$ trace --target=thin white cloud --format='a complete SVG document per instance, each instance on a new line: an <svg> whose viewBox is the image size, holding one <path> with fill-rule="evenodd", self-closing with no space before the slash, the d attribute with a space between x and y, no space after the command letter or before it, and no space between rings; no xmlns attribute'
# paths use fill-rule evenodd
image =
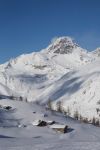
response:
<svg viewBox="0 0 100 150"><path fill-rule="evenodd" d="M56 36L51 39L51 43L54 43L57 39L59 37Z"/></svg>

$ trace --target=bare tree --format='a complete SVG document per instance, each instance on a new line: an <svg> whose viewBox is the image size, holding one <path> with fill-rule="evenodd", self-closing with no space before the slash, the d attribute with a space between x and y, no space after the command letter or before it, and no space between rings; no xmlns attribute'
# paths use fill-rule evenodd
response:
<svg viewBox="0 0 100 150"><path fill-rule="evenodd" d="M92 122L93 125L95 125L96 121L95 117L93 117Z"/></svg>
<svg viewBox="0 0 100 150"><path fill-rule="evenodd" d="M96 108L97 114L100 112L100 109L98 108Z"/></svg>
<svg viewBox="0 0 100 150"><path fill-rule="evenodd" d="M66 115L69 116L71 115L69 106L68 106L66 111Z"/></svg>
<svg viewBox="0 0 100 150"><path fill-rule="evenodd" d="M52 110L52 100L50 99L49 98L48 103L47 105L50 110Z"/></svg>
<svg viewBox="0 0 100 150"><path fill-rule="evenodd" d="M88 118L83 118L83 122L85 123L89 123Z"/></svg>
<svg viewBox="0 0 100 150"><path fill-rule="evenodd" d="M96 120L95 123L96 126L99 126L100 124L99 120Z"/></svg>
<svg viewBox="0 0 100 150"><path fill-rule="evenodd" d="M60 101L58 101L57 104L57 111L59 112L63 112L62 106L62 102Z"/></svg>
<svg viewBox="0 0 100 150"><path fill-rule="evenodd" d="M74 117L77 121L79 118L79 114L77 110L74 112Z"/></svg>

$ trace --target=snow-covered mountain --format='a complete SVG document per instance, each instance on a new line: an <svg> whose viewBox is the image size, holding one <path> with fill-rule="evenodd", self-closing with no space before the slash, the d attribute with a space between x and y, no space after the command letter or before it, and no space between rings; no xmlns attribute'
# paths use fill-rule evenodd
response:
<svg viewBox="0 0 100 150"><path fill-rule="evenodd" d="M100 47L98 48L94 51L93 50L93 54L97 56L98 57L100 57Z"/></svg>
<svg viewBox="0 0 100 150"><path fill-rule="evenodd" d="M12 59L4 64L0 65L0 97L9 98L13 97L17 99L22 98L29 101L37 101L42 104L46 104L51 99L54 109L56 109L56 105L58 101L62 101L63 109L67 111L68 107L70 110L70 114L72 117L77 110L82 117L87 117L90 119L94 117L99 118L100 115L98 110L100 109L100 96L99 92L100 88L100 61L99 54L100 49L95 50L97 51L89 52L82 48L77 44L69 37L61 37L54 40L48 47L44 49L39 52L34 52L30 54L24 54L14 59Z"/></svg>

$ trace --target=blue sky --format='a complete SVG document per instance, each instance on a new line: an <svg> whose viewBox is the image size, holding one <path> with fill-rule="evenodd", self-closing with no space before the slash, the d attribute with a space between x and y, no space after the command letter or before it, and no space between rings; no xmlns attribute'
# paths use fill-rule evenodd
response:
<svg viewBox="0 0 100 150"><path fill-rule="evenodd" d="M80 45L84 48L91 50L95 49L96 47L100 46L100 0L0 0L0 63L2 63L6 61L11 57L15 57L23 53L29 53L35 50L36 51L46 47L50 42L52 38L59 36L70 36L74 38L78 43Z"/></svg>

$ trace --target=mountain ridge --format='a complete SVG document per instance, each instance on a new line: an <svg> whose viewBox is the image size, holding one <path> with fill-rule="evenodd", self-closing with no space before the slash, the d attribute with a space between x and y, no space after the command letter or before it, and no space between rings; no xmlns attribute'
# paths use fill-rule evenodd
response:
<svg viewBox="0 0 100 150"><path fill-rule="evenodd" d="M69 37L61 37L56 39L45 49L44 49L39 52L34 52L30 54L24 54L14 59L12 59L4 64L0 65L0 95L10 96L17 97L17 98L22 97L28 101L37 101L42 104L47 104L50 98L53 103L53 108L56 109L56 105L58 101L62 101L65 111L69 106L71 113L72 118L77 109L81 115L85 117L91 118L94 116L99 118L99 113L97 114L96 110L100 106L97 104L99 100L99 90L100 88L99 83L100 79L99 76L100 68L99 70L100 61L98 55L94 55L95 51L91 52L86 51L77 44Z"/></svg>

